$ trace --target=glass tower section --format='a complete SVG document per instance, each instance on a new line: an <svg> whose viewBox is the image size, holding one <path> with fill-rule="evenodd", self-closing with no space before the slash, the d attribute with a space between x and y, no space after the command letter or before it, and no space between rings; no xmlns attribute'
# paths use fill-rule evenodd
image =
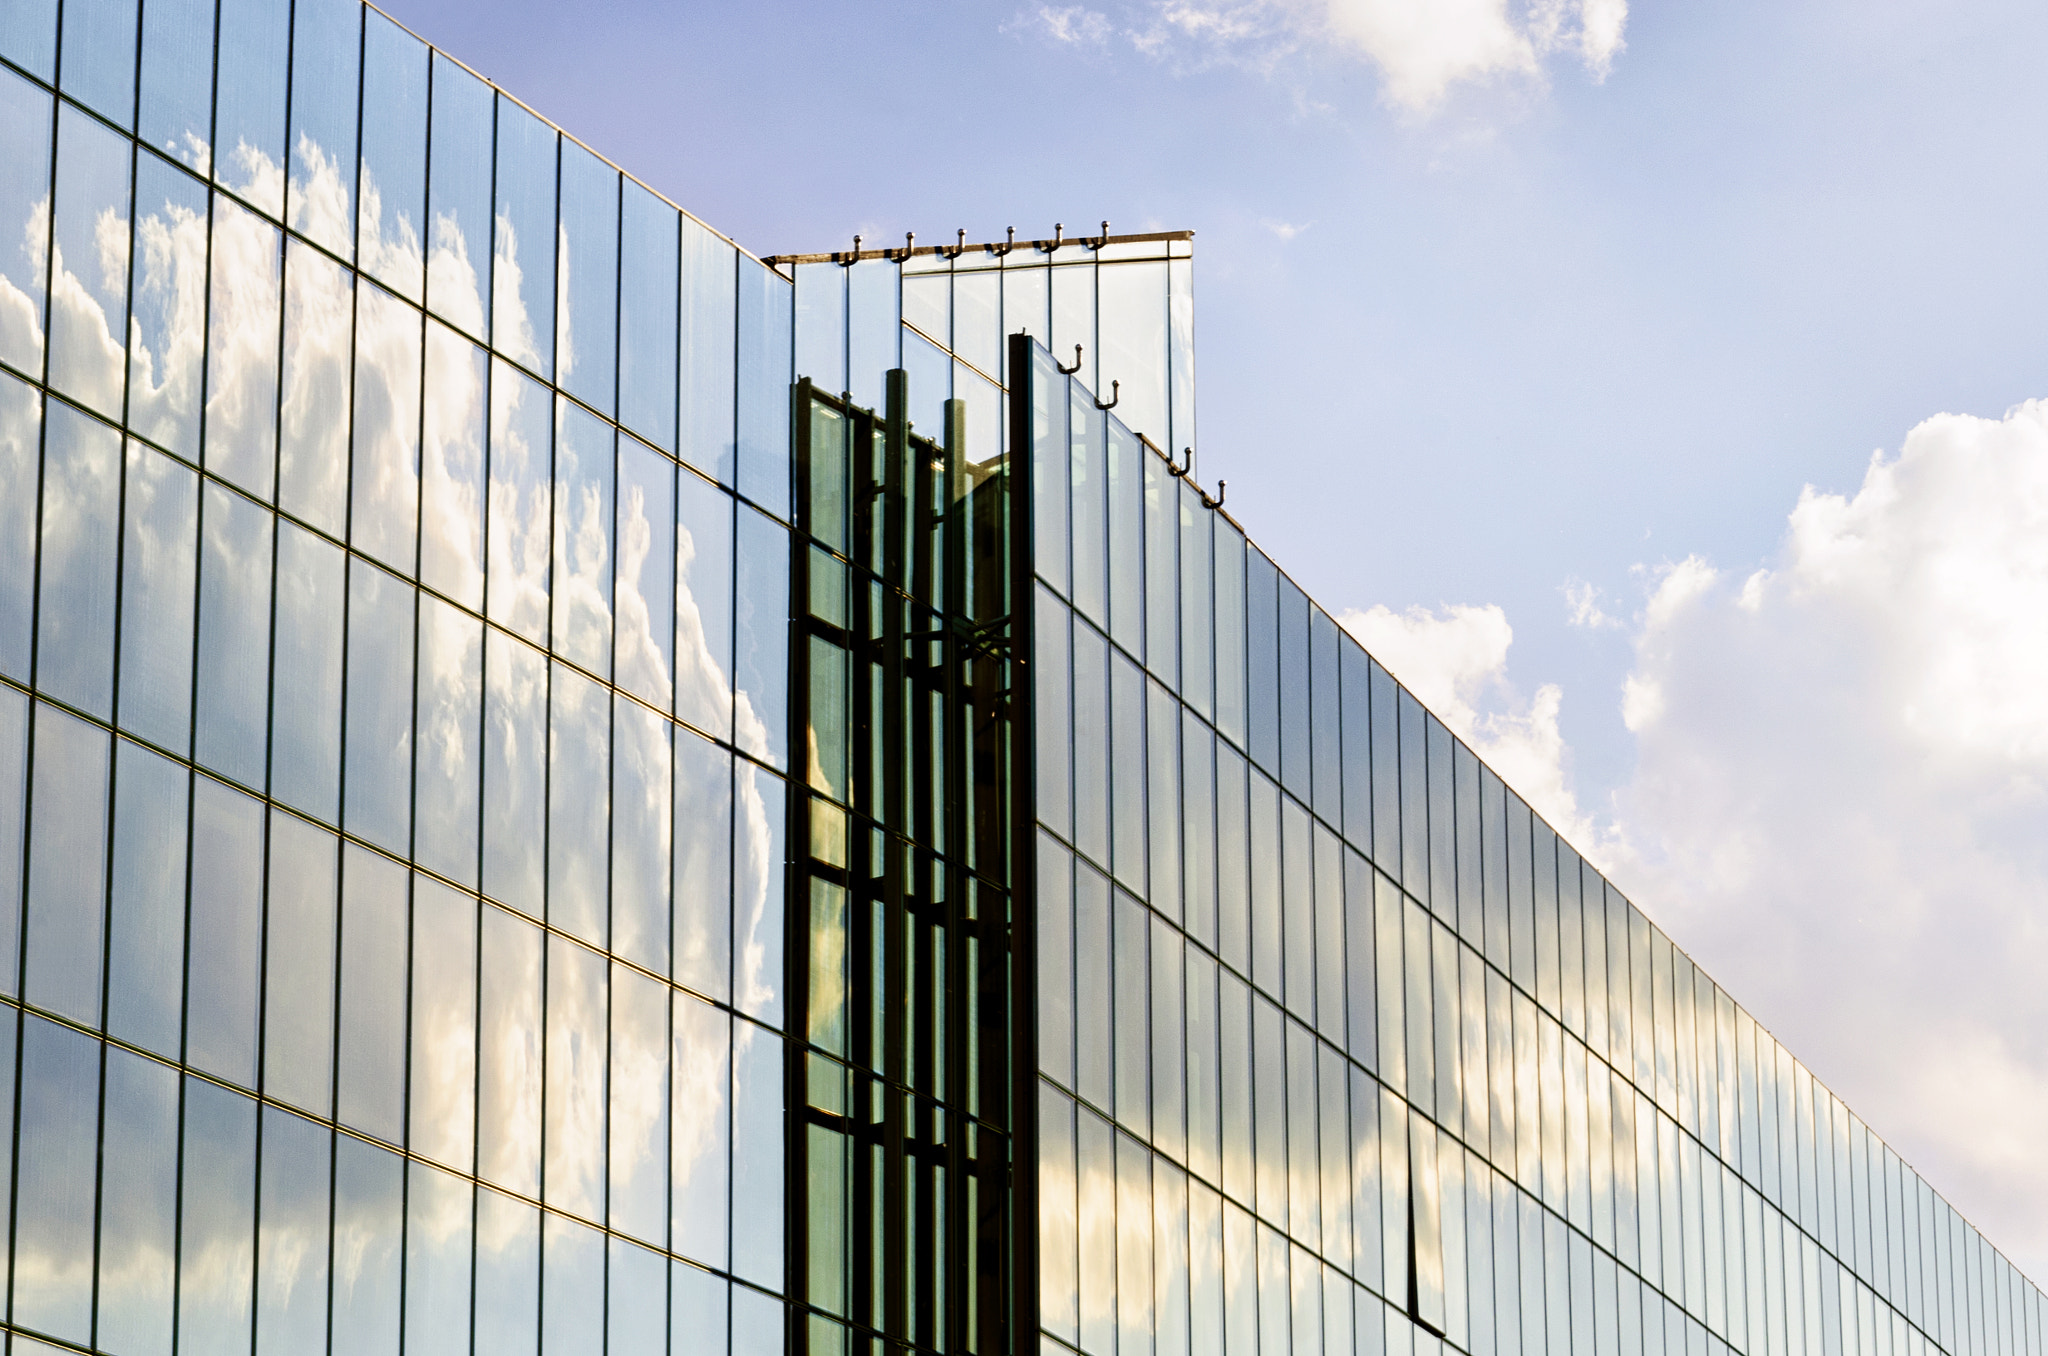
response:
<svg viewBox="0 0 2048 1356"><path fill-rule="evenodd" d="M757 259L356 0L13 0L0 6L0 1113L0 1322L13 1353L1084 1353L1088 1356L2044 1355L2040 1292L1313 604L1195 483L1190 237L1110 235Z"/></svg>

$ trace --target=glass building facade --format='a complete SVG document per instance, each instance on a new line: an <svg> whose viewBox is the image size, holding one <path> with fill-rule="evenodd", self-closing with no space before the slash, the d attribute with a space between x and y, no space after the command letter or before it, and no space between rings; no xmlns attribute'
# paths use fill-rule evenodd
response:
<svg viewBox="0 0 2048 1356"><path fill-rule="evenodd" d="M0 1324L14 1353L1084 1353L1088 1356L1642 1356L2044 1356L2040 1292L1302 593L1195 482L1191 243L1185 232L755 258L356 0L9 0L0 7L0 1106Z"/></svg>

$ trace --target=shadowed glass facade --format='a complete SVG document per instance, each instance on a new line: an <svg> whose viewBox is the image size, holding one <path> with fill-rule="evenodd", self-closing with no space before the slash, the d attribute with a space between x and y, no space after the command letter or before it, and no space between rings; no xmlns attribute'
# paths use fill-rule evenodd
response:
<svg viewBox="0 0 2048 1356"><path fill-rule="evenodd" d="M1186 232L756 259L355 0L11 0L0 8L0 1090L0 1294L12 1352L691 1354L1079 1351L1091 1356L2042 1354L2040 1293L1305 597L1195 484L1191 248Z"/></svg>

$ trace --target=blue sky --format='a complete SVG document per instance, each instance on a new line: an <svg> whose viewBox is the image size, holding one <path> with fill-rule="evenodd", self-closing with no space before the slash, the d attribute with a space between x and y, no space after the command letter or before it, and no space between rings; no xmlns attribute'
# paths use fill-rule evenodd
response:
<svg viewBox="0 0 2048 1356"><path fill-rule="evenodd" d="M2022 403L2047 394L2048 7L2000 0L1728 0L1712 5L1584 0L1437 0L1427 32L1397 0L1094 0L1091 4L555 5L526 0L388 0L394 15L759 254L921 238L1114 229L1195 229L1202 478L1227 478L1232 512L1315 595L1502 764L1525 769L1545 810L2032 1275L2048 1273L2048 1169L2027 1146L2048 1113L2048 1010L2038 996L2048 878L2048 636L2048 415Z"/></svg>

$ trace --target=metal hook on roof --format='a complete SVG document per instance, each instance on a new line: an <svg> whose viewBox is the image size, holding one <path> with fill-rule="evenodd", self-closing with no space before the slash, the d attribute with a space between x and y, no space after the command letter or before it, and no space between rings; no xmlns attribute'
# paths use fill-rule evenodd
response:
<svg viewBox="0 0 2048 1356"><path fill-rule="evenodd" d="M1221 509L1227 494L1227 480L1219 480L1218 485L1218 493L1214 502L1214 507Z"/></svg>
<svg viewBox="0 0 2048 1356"><path fill-rule="evenodd" d="M1110 222L1105 218L1101 224L1102 229L1100 236L1092 240L1083 239L1083 243L1088 245L1092 249L1099 251L1106 244L1110 234L1109 230Z"/></svg>
<svg viewBox="0 0 2048 1356"><path fill-rule="evenodd" d="M1177 478L1185 477L1189 473L1188 466L1177 461L1171 453L1166 455L1170 474ZM1192 448L1184 448L1184 453L1187 457L1190 464L1192 459Z"/></svg>
<svg viewBox="0 0 2048 1356"><path fill-rule="evenodd" d="M1120 399L1120 382L1113 380L1112 385L1112 399L1108 403L1103 402L1097 397L1094 402L1097 409L1107 411L1115 407Z"/></svg>
<svg viewBox="0 0 2048 1356"><path fill-rule="evenodd" d="M857 232L853 238L853 249L841 260L842 266L850 267L859 261L863 237Z"/></svg>
<svg viewBox="0 0 2048 1356"><path fill-rule="evenodd" d="M957 259L965 251L965 239L966 233L963 227L957 230L957 244L953 247L939 247L939 253L949 260Z"/></svg>
<svg viewBox="0 0 2048 1356"><path fill-rule="evenodd" d="M1048 244L1041 244L1040 248L1049 253L1056 251L1065 243L1063 237L1063 223L1056 223L1055 234L1052 241Z"/></svg>
<svg viewBox="0 0 2048 1356"><path fill-rule="evenodd" d="M998 258L1005 256L1014 249L1014 241L1015 229L1013 225L1007 229L1005 243L999 245L991 244L989 248Z"/></svg>
<svg viewBox="0 0 2048 1356"><path fill-rule="evenodd" d="M901 260L907 261L912 255L914 248L915 235L913 231L906 231L906 243L900 256Z"/></svg>
<svg viewBox="0 0 2048 1356"><path fill-rule="evenodd" d="M1072 367L1061 364L1055 359L1056 366L1061 373L1071 375L1079 371L1082 365L1082 347L1079 343L1075 345L1076 361Z"/></svg>

